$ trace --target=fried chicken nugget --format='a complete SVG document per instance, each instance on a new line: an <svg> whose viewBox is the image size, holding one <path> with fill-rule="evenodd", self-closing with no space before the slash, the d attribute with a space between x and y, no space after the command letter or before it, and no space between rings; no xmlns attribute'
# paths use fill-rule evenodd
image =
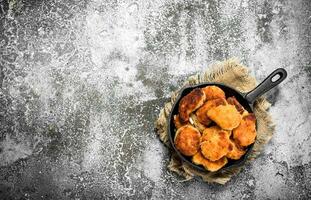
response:
<svg viewBox="0 0 311 200"><path fill-rule="evenodd" d="M228 161L226 157L222 157L222 158L216 161L211 161L205 158L204 157L201 152L199 152L192 157L192 162L197 165L201 165L207 170L212 172L217 171L227 164Z"/></svg>
<svg viewBox="0 0 311 200"><path fill-rule="evenodd" d="M238 111L242 116L242 118L245 116L249 114L249 112L238 102L234 96L227 98L227 102L230 104L235 106Z"/></svg>
<svg viewBox="0 0 311 200"><path fill-rule="evenodd" d="M178 107L179 115L181 123L184 123L188 121L190 113L191 113L201 106L202 106L206 98L204 92L199 88L193 89L190 93L183 97L179 103L179 109Z"/></svg>
<svg viewBox="0 0 311 200"><path fill-rule="evenodd" d="M227 130L231 130L239 126L242 117L241 117L240 113L236 110L235 106L231 105L221 105L210 109L207 113L207 116L218 125L223 129Z"/></svg>
<svg viewBox="0 0 311 200"><path fill-rule="evenodd" d="M243 118L240 124L237 128L233 129L233 138L237 144L244 147L254 143L257 134L256 131L256 118L254 114L252 112L244 117Z"/></svg>
<svg viewBox="0 0 311 200"><path fill-rule="evenodd" d="M188 156L192 156L196 154L198 151L200 147L200 139L201 135L199 131L197 129L190 125L187 125L183 126L177 130L174 140L176 148L184 155Z"/></svg>
<svg viewBox="0 0 311 200"><path fill-rule="evenodd" d="M201 151L204 157L212 161L214 161L218 160L227 154L229 150L229 147L230 141L228 132L221 130L220 131L218 127L214 127L210 128L204 129L203 136L201 139L201 143L200 145Z"/></svg>
<svg viewBox="0 0 311 200"><path fill-rule="evenodd" d="M215 135L219 134L217 133L221 131L221 128L218 126L212 126L208 128L207 128L204 130L200 140L201 143L205 141L207 141L212 137Z"/></svg>
<svg viewBox="0 0 311 200"><path fill-rule="evenodd" d="M234 96L227 98L228 105L229 104L234 105L239 113L242 115L243 114L245 110L244 108L237 100Z"/></svg>
<svg viewBox="0 0 311 200"><path fill-rule="evenodd" d="M223 90L216 86L207 86L203 88L202 89L206 96L206 100L216 99L217 98L221 98L225 99L225 94Z"/></svg>
<svg viewBox="0 0 311 200"><path fill-rule="evenodd" d="M226 100L222 98L219 98L215 99L209 100L200 107L196 112L197 118L200 123L205 125L207 126L212 122L207 115L207 111L214 107L221 105L226 105Z"/></svg>
<svg viewBox="0 0 311 200"><path fill-rule="evenodd" d="M234 141L230 140L229 151L226 155L226 157L231 159L236 160L240 159L245 153L246 151L244 150L235 143Z"/></svg>

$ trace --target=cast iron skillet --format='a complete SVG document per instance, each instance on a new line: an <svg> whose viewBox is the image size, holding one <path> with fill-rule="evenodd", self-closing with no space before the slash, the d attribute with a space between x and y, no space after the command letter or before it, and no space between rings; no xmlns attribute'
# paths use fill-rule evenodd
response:
<svg viewBox="0 0 311 200"><path fill-rule="evenodd" d="M197 165L191 162L191 158L183 155L179 152L175 146L174 141L175 134L176 130L174 125L174 121L173 119L174 115L178 113L178 106L181 98L189 93L195 88L202 88L206 86L213 85L220 87L226 94L226 98L234 96L239 102L248 112L253 113L253 109L254 103L257 98L277 85L283 81L287 77L287 73L285 69L279 68L274 71L262 82L254 89L247 93L241 93L234 89L226 85L219 83L215 83L211 82L185 87L182 89L173 106L170 115L168 119L168 130L170 142L173 148L181 159L188 164L194 168L201 171L208 171L202 166ZM246 152L239 160L229 160L228 163L220 170L223 171L228 170L229 168L238 166L244 163L246 160L253 147L253 143L247 147Z"/></svg>

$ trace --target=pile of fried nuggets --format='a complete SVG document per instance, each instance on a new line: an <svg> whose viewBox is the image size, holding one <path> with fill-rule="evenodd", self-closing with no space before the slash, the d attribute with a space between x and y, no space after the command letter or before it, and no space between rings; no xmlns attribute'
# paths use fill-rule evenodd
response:
<svg viewBox="0 0 311 200"><path fill-rule="evenodd" d="M174 142L176 147L183 155L192 157L192 162L197 165L201 165L206 169L210 171L216 171L220 169L228 163L228 159L237 160L241 158L245 154L247 146L255 142L256 134L256 119L254 114L247 111L243 107L236 99L234 96L226 99L224 91L220 88L216 86L208 86L203 88L195 88L188 94L181 99L179 103L178 114L174 116L174 123L177 130L175 135Z"/></svg>

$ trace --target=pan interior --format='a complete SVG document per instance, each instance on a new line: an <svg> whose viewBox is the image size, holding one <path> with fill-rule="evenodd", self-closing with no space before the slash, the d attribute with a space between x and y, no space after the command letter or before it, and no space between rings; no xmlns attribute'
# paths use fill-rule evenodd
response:
<svg viewBox="0 0 311 200"><path fill-rule="evenodd" d="M249 112L253 112L252 108L248 103L246 99L240 93L233 89L229 87L222 84L216 83L205 83L203 84L197 85L190 87L185 88L180 94L172 109L169 120L169 137L171 144L181 159L191 165L192 167L201 171L206 171L204 167L192 163L191 158L183 155L179 152L175 146L174 141L176 131L175 128L173 121L173 116L177 114L178 114L178 106L181 99L181 98L189 93L195 88L202 88L208 86L214 85L219 87L225 92L226 96L226 98L233 96L237 99L242 106ZM225 170L230 168L234 166L241 165L246 159L253 146L253 144L249 146L248 146L245 154L238 160L229 160L228 163L220 170Z"/></svg>

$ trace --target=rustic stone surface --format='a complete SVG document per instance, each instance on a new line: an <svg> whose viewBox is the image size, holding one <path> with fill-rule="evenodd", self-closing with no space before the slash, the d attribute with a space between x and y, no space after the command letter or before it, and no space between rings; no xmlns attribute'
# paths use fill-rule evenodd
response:
<svg viewBox="0 0 311 200"><path fill-rule="evenodd" d="M311 122L311 0L284 1L245 0L217 1L138 1L131 3L124 1L63 1L53 1L0 0L0 197L7 199L101 199L105 198L184 199L278 199L311 199ZM185 77L205 69L212 62L234 56L239 57L260 81L275 68L282 67L288 71L288 78L277 88L266 94L272 103L271 112L277 125L275 135L260 157L246 167L225 186L207 184L199 180L183 183L176 174L167 171L168 153L155 135L153 122L172 91L181 85Z"/></svg>

